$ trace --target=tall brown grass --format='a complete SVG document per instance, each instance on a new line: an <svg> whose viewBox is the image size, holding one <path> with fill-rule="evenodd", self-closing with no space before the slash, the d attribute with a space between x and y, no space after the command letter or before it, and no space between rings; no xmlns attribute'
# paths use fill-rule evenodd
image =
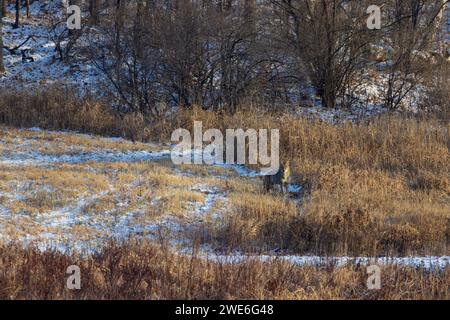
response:
<svg viewBox="0 0 450 320"><path fill-rule="evenodd" d="M81 98L69 87L60 86L51 87L39 92L26 93L22 91L16 91L0 92L0 123L17 127L39 127L43 129L66 130L71 130L108 136L120 136L136 140L147 140L150 138L147 133L146 124L144 116L135 114L123 114L116 112L110 107L103 102L98 100L91 96Z"/></svg>
<svg viewBox="0 0 450 320"><path fill-rule="evenodd" d="M288 112L270 112L254 108L242 109L233 114L205 111L200 108L182 110L163 119L154 119L139 115L118 115L104 104L91 99L80 100L69 92L54 89L40 94L1 93L0 102L0 122L16 126L38 126L48 129L67 129L106 135L118 135L139 140L158 140L167 141L175 127L191 129L194 121L202 121L204 129L249 128L280 129L282 157L291 159L295 182L304 187L300 206L293 209L278 197L273 205L260 206L271 201L268 194L241 193L230 205L230 212L224 225L214 231L214 237L230 247L257 246L267 248L280 248L299 253L367 255L450 254L450 187L449 122L389 115L361 123L347 123L334 125L318 120L300 118ZM243 203L241 199L250 199Z"/></svg>
<svg viewBox="0 0 450 320"><path fill-rule="evenodd" d="M313 266L295 266L282 261L262 262L250 259L239 264L219 263L202 259L192 256L181 256L172 254L162 247L143 242L130 241L124 245L110 244L100 253L82 257L76 254L64 254L54 251L40 251L31 247L24 249L16 245L0 246L0 299L450 299L450 270L433 271L395 266L382 267L382 290L367 290L367 272L364 266L350 264L343 267L338 267L331 265L321 267ZM72 265L77 265L81 272L81 290L69 290L66 286L68 276L65 271Z"/></svg>
<svg viewBox="0 0 450 320"><path fill-rule="evenodd" d="M191 128L193 121L203 121L204 128L269 128L280 129L282 157L290 159L296 176L295 182L304 186L302 204L298 210L293 210L282 201L272 206L268 195L240 194L232 204L232 213L226 225L218 234L219 239L231 239L227 243L231 246L267 245L273 248L281 248L300 253L368 255L448 254L450 249L450 186L449 123L430 119L403 118L397 115L386 116L364 123L349 123L333 125L317 120L302 119L285 113L281 114L264 113L257 110L240 111L233 115L220 114L194 109L178 114L179 127Z"/></svg>

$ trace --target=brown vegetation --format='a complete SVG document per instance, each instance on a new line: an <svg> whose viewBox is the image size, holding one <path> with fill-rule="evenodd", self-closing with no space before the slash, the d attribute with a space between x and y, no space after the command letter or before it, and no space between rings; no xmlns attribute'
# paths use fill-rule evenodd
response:
<svg viewBox="0 0 450 320"><path fill-rule="evenodd" d="M203 128L280 128L283 157L290 159L295 183L304 186L301 202L296 208L282 198L263 194L262 181L256 180L249 184L243 180L229 181L225 187L232 201L224 226L212 226L210 237L226 248L267 249L279 248L300 253L367 255L448 254L450 237L449 132L449 123L430 119L401 118L392 114L366 123L333 125L319 121L300 118L285 112L275 113L252 109L238 111L233 114L220 114L195 108L153 121L141 115L119 115L98 102L80 101L73 97L52 91L34 96L7 94L0 101L0 122L17 126L37 126L54 129L69 129L106 135L120 135L134 139L167 141L174 128L191 128L194 120L203 122ZM172 202L169 207L180 207Z"/></svg>
<svg viewBox="0 0 450 320"><path fill-rule="evenodd" d="M0 246L0 299L444 299L450 299L450 278L449 269L431 272L420 269L392 266L382 267L382 290L369 291L366 285L367 275L365 266L351 265L336 267L331 265L322 267L309 266L299 267L281 261L263 262L252 260L237 264L219 263L198 258L194 256L181 256L170 253L165 248L146 243L130 242L122 246L110 243L101 253L83 258L76 254L65 255L54 251L42 252L33 248L23 249L18 246ZM72 265L78 265L81 270L81 290L70 291L66 287L67 276L66 269Z"/></svg>
<svg viewBox="0 0 450 320"><path fill-rule="evenodd" d="M301 0L234 1L105 1L91 0L89 4L90 18L78 32L57 27L65 21L49 14L39 23L46 23L58 57L66 64L81 58L89 61L106 77L80 96L77 88L60 85L29 93L21 83L11 82L13 89L0 90L0 131L0 156L34 154L47 156L78 155L102 151L127 154L165 149L174 128L192 129L194 121L202 121L204 128L280 129L282 160L290 163L291 182L301 186L300 194L283 195L264 191L263 179L243 177L225 168L189 165L176 167L164 158L154 162L102 162L39 164L0 163L0 299L450 299L450 269L434 270L388 265L382 267L382 290L368 291L366 268L358 264L313 266L296 266L280 260L268 262L250 258L240 263L224 263L194 255L175 254L168 245L173 240L191 244L195 252L202 243L219 252L264 253L365 256L450 255L450 66L446 55L437 51L435 34L443 1L434 0L423 6L420 1L375 1L386 6L382 18L391 21L378 33L365 29L367 0L346 2ZM298 104L305 106L315 103L316 96L327 109L382 105L391 111L404 109L418 111L415 115L390 112L378 118L335 124L296 115ZM104 243L121 218L129 219L129 226L156 226L166 218L180 230L133 229L135 237L152 238L154 242L129 239L123 243ZM86 241L97 254L40 250L47 239L66 242ZM82 291L71 291L66 288L66 268L72 264L82 267ZM67 130L104 136L124 137L134 142L54 132L17 130L32 127L50 130ZM58 224L68 211L82 217L78 220ZM4 72L2 52L2 23L0 14L0 73ZM20 27L20 0L16 0L16 15L15 27ZM40 247L22 246L22 239L34 239ZM377 97L367 93L376 87ZM0 1L4 13L6 0ZM276 176L271 184L282 180Z"/></svg>
<svg viewBox="0 0 450 320"><path fill-rule="evenodd" d="M202 121L205 128L280 128L284 157L291 159L293 172L297 177L296 182L306 187L300 209L293 211L284 205L282 200L275 206L259 204L269 201L265 195L247 195L255 200L244 201L243 207L236 201L232 218L226 231L244 236L240 245L253 243L253 239L301 252L313 250L317 253L340 254L401 254L420 253L435 254L449 252L450 187L449 182L450 165L448 124L432 120L406 119L395 116L376 119L369 123L333 125L326 123L301 119L288 115L274 115L247 111L230 116L195 110L186 112L180 126L189 127L193 120ZM240 199L245 199L246 194L240 193ZM235 223L237 219L246 221L242 223ZM252 232L245 227L251 226Z"/></svg>

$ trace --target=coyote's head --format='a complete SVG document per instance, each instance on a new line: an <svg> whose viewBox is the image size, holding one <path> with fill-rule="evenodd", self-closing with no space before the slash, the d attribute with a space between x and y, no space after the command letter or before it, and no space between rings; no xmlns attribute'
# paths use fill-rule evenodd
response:
<svg viewBox="0 0 450 320"><path fill-rule="evenodd" d="M291 174L290 164L290 160L285 161L287 162L282 163L280 170L282 172L283 176L283 180L286 181L287 181Z"/></svg>

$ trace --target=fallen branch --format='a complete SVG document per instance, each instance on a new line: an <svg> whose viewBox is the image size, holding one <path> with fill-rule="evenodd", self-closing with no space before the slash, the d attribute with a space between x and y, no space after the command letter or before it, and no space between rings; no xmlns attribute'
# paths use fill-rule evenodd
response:
<svg viewBox="0 0 450 320"><path fill-rule="evenodd" d="M26 44L30 39L33 39L34 41L34 36L30 35L28 38L19 45L16 46L12 48L6 47L8 46L3 46L4 48L5 49L9 51L11 55L16 54L16 51Z"/></svg>

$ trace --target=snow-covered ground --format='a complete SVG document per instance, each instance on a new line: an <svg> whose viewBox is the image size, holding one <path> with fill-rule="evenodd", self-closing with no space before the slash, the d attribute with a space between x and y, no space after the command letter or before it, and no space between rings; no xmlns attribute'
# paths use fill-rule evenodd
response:
<svg viewBox="0 0 450 320"><path fill-rule="evenodd" d="M189 191L204 195L204 202L192 202L182 221L172 216L166 216L144 225L132 222L146 214L146 208L137 208L116 216L108 216L108 212L101 216L86 215L82 209L104 197L118 194L117 186L109 186L108 190L93 194L82 193L75 202L57 209L35 214L32 218L34 228L45 231L35 236L21 234L17 239L26 243L34 241L43 247L47 245L61 249L80 249L89 250L98 248L98 244L108 238L115 239L126 239L133 236L145 234L149 237L156 237L161 230L174 234L187 231L204 218L219 201L223 207L227 200L226 194L218 188L200 182L189 187ZM49 132L36 129L18 130L19 136L13 136L0 142L0 170L35 168L39 170L52 169L59 166L83 166L89 171L100 170L89 167L94 163L98 165L144 163L163 161L169 161L171 151L152 144L136 144L120 139L100 138L87 135L63 132ZM21 191L27 188L22 181L15 181L13 189L9 192L0 192L0 224L0 228L12 220L29 220L26 214L14 213L3 205L10 200L26 200L25 196L20 195ZM260 173L238 165L217 164L217 168L225 173L230 171L237 175L257 179ZM71 228L82 225L87 226L99 235L89 242L74 238L70 232ZM174 174L182 177L187 176L186 171L174 170ZM301 188L293 184L290 188L291 193L298 193ZM228 176L218 173L211 178L223 179ZM213 218L219 219L220 215L216 212L212 212ZM0 238L11 240L12 238L2 234ZM78 143L72 147L73 138ZM127 205L116 203L119 207ZM151 201L158 202L157 197ZM39 186L39 192L44 187ZM124 151L128 147L132 149Z"/></svg>
<svg viewBox="0 0 450 320"><path fill-rule="evenodd" d="M391 265L408 266L416 268L423 268L428 270L437 269L445 269L446 267L450 267L450 256L436 257L431 256L423 257L378 257L374 258L362 257L330 257L310 256L288 255L279 255L275 254L271 255L246 255L238 253L223 255L218 255L214 253L210 253L206 250L200 252L199 256L212 261L216 261L224 263L233 263L235 264L254 259L265 262L274 261L281 261L300 266L311 265L319 266L328 265L332 265L337 267L344 266L348 264L371 265L373 264L380 265ZM186 253L190 253L189 249Z"/></svg>
<svg viewBox="0 0 450 320"><path fill-rule="evenodd" d="M182 216L172 215L163 215L148 219L148 206L141 203L133 207L129 206L127 198L121 199L124 193L141 186L134 184L114 184L112 180L105 190L85 190L75 194L74 199L60 206L31 214L10 210L11 202L26 202L27 197L35 195L37 189L51 195L54 190L44 185L33 186L34 181L13 181L9 189L0 190L0 241L20 240L25 244L33 243L42 248L51 247L62 251L79 250L90 251L99 249L109 238L122 240L132 237L144 237L157 241L166 238L174 249L183 254L189 254L190 242L186 235L197 230L205 220L212 219L219 224L228 201L227 192L204 181L197 181L180 191L195 194L203 201L189 201ZM70 133L48 132L34 129L8 141L0 140L0 169L4 171L28 169L50 170L68 167L95 173L100 172L115 173L120 170L113 166L126 165L144 163L156 163L170 160L170 151L167 146L157 146L149 144L136 145L120 139L108 139ZM68 64L57 59L56 44L50 33L50 23L47 13L50 12L57 17L64 14L59 1L46 1L42 3L34 2L31 8L32 18L23 18L21 27L14 30L12 16L4 18L3 40L6 47L13 48L27 42L13 53L4 49L6 73L0 77L1 90L37 88L57 83L77 86L82 93L86 88L95 89L103 80L102 76L89 61L77 56ZM296 111L303 116L317 117L328 122L337 122L362 119L378 115L386 111L381 107L380 98L383 93L383 79L363 84L355 95L359 97L358 103L349 110L324 110L317 99L313 98L308 108L300 108ZM258 259L262 260L281 259L298 265L334 263L340 265L350 262L367 264L371 259L360 257L324 257L269 254L249 256L239 252L223 255L204 244L197 254L208 259L237 263L246 259ZM450 257L406 257L402 258L377 258L377 262L384 264L390 263L431 268L449 266ZM259 173L241 166L229 165L215 165L209 179L226 180L231 172L246 179L259 179ZM94 206L107 197L114 198L115 206L98 214L85 214L90 206ZM188 173L180 168L163 177L174 179L187 177ZM292 185L288 188L292 194L300 194L302 186ZM157 204L164 200L164 195L155 194L151 201ZM409 102L412 110L417 103L413 94ZM172 186L174 192L180 190ZM113 180L120 178L115 174ZM66 143L66 137L72 139Z"/></svg>
<svg viewBox="0 0 450 320"><path fill-rule="evenodd" d="M80 88L80 92L97 88L102 76L90 62L80 57L75 57L68 63L62 62L58 57L56 50L56 39L52 32L52 24L63 17L65 12L59 1L33 2L31 6L31 17L26 19L25 8L22 9L22 22L19 28L13 28L14 21L13 10L13 5L9 6L10 15L3 18L3 36L4 46L12 49L18 46L23 45L14 52L3 50L6 73L0 76L0 87L19 89L33 88L37 89L57 83L63 85L70 85ZM49 20L49 12L55 21ZM22 53L29 59L23 60Z"/></svg>
<svg viewBox="0 0 450 320"><path fill-rule="evenodd" d="M116 168L107 166L121 165L122 171L132 171L137 169L126 166L135 163L145 165L169 160L170 150L150 144L142 144L138 145L119 139L100 138L87 135L41 131L36 129L10 133L12 137L2 139L0 146L0 173L9 170L37 170L37 174L44 176L43 170L60 170L69 168L76 171L101 172L116 171L105 190L94 191L86 190L76 194L73 201L69 201L64 205L31 214L18 210L12 210L11 201L27 201L29 195L44 191L50 194L59 191L39 180L23 181L10 180L9 190L0 185L0 241L19 241L26 245L30 244L37 245L40 249L53 248L64 252L77 251L92 252L100 249L108 239L123 240L135 237L148 239L158 242L164 241L181 254L191 254L192 243L189 234L204 230L203 224L206 220L221 224L228 201L227 192L210 183L211 179L223 180L231 178L227 174L231 172L247 179L258 179L258 173L239 166L212 165L219 171L211 173L206 180L198 179L188 182L182 191L193 193L203 199L202 201L189 200L184 208L182 215L167 214L148 219L149 205L159 205L165 196L151 193L151 201L138 201L136 206L130 206L130 198L126 195L136 188L145 187L143 179L134 180L130 185L122 182L114 183L119 177ZM315 265L332 264L339 266L348 263L368 264L372 262L371 258L359 257L326 257L291 255L284 255L277 252L254 255L249 255L239 252L225 254L219 253L210 245L204 243L196 252L197 256L214 261L237 263L250 259L258 259L262 261L280 260L299 265L311 264ZM378 257L375 262L381 264L394 264L428 268L443 268L450 264L450 257L418 257L388 258ZM108 197L113 199L114 207L102 210L95 215L90 208ZM169 173L162 179L186 179L186 171L179 169ZM175 194L179 188L168 184L168 197ZM292 185L291 193L299 192L301 187ZM77 147L71 149L67 146L73 141L77 141ZM38 151L44 147L51 156ZM52 143L56 149L51 149ZM29 174L34 177L35 173Z"/></svg>

